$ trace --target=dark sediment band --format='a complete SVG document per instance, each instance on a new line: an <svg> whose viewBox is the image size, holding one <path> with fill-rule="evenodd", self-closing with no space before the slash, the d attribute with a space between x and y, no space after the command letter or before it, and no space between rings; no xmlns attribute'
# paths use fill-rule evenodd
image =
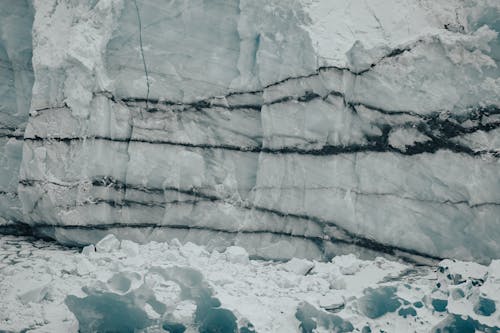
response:
<svg viewBox="0 0 500 333"><path fill-rule="evenodd" d="M441 258L414 250L401 247L384 244L360 235L355 234L340 226L336 223L332 221L328 221L310 215L289 213L263 207L251 206L240 204L240 208L271 214L281 218L290 218L310 221L320 226L335 228L342 236L342 238L332 236L328 236L324 239L319 237L311 237L316 242L319 240L323 241L327 240L333 243L338 243L357 246L370 250L398 257L398 253L403 254L413 255L429 259L438 260ZM110 224L106 224L79 226L48 224L44 224L45 227L56 227L66 229L95 229L104 230L112 228L121 228L125 227L136 228L143 228L147 227L154 228L164 228L205 229L219 232L236 233L264 233L277 234L304 238L308 238L308 236L265 230L258 231L252 230L241 230L235 231L198 226L177 225L177 226L154 224L131 224L114 223ZM223 201L223 199L213 195L203 193L194 189L188 189L184 190L176 188L152 188L150 189L139 186L129 185L115 180L107 176L106 178L96 179L91 183L95 186L113 187L125 191L128 189L142 190L149 193L163 193L164 190L170 190L195 197L207 201ZM38 181L30 180L21 180L20 184L24 186L32 186ZM43 224L36 224L37 228Z"/></svg>

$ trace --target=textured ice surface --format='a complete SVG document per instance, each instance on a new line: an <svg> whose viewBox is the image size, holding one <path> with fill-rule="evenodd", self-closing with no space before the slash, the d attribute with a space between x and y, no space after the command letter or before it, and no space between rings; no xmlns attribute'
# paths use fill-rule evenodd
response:
<svg viewBox="0 0 500 333"><path fill-rule="evenodd" d="M290 270L290 266L299 267L298 263L253 260L243 263L230 260L237 248L225 252L211 251L190 243L182 245L176 240L166 243L134 244L138 251L134 256L127 255L131 241L122 241L119 247L108 251L79 251L61 248L51 243L10 236L0 238L0 331L57 332L92 332L99 331L142 332L238 332L272 332L277 333L308 332L497 332L500 328L500 262L494 259L488 267L468 262L445 260L434 266L413 266L384 259L362 260L353 255L338 256L329 262L310 261L308 272ZM445 309L435 309L435 299L447 303ZM242 254L244 250L240 247L237 252Z"/></svg>
<svg viewBox="0 0 500 333"><path fill-rule="evenodd" d="M2 161L2 214L31 225L36 232L69 244L94 243L111 231L121 238L138 241L179 239L207 245L210 249L239 245L254 257L285 259L294 257L325 258L354 251L369 257L381 253L399 256L472 259L487 263L500 254L500 176L498 132L500 83L499 4L497 0L385 0L381 1L279 0L204 1L200 0L74 1L34 0L32 7L20 1L2 12L2 44L24 64L29 64L31 16L18 13L34 13L32 34L34 83L30 98L29 71L15 88L2 76L8 110L1 117L16 113L16 124L22 124L30 103L30 115L24 134L22 157L19 137L6 139Z"/></svg>
<svg viewBox="0 0 500 333"><path fill-rule="evenodd" d="M21 163L23 139L24 131L28 117L31 99L31 92L34 80L32 66L32 42L31 31L33 19L33 8L30 0L9 1L2 0L0 4L0 127L0 232L4 231L15 232L20 229L12 224L23 220L21 206L17 191L19 170Z"/></svg>

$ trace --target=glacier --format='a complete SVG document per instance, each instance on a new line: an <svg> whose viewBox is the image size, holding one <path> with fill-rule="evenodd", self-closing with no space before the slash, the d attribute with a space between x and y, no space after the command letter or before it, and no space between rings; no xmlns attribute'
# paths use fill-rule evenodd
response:
<svg viewBox="0 0 500 333"><path fill-rule="evenodd" d="M32 67L32 41L31 32L34 12L31 1L2 1L0 15L0 147L0 232L6 232L13 233L26 231L26 227L19 223L24 222L21 202L18 195L18 177L21 165L24 131L28 122L32 88L34 81L34 75Z"/></svg>
<svg viewBox="0 0 500 333"><path fill-rule="evenodd" d="M70 245L85 245L96 242L108 233L139 242L180 240L219 249L235 245L245 248L253 258L284 259L295 257L318 259L354 252L367 258L382 254L420 261L454 258L488 263L500 255L500 183L499 141L500 107L500 4L494 0L402 0L364 1L288 0L284 1L122 0L43 0L4 2L0 11L1 137L0 229L6 232L32 233Z"/></svg>
<svg viewBox="0 0 500 333"><path fill-rule="evenodd" d="M500 332L500 1L493 0L0 0L0 332L203 332L248 333L263 332Z"/></svg>

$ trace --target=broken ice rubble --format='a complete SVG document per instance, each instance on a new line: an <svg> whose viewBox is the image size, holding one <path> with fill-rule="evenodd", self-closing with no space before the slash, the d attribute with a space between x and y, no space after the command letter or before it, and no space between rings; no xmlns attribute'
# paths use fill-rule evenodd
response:
<svg viewBox="0 0 500 333"><path fill-rule="evenodd" d="M0 266L0 330L36 332L92 332L97 331L146 332L287 332L407 332L496 332L500 327L500 262L496 259L488 266L446 259L435 266L415 266L383 259L361 260L352 255L338 256L331 263L296 259L286 262L249 259L244 248L232 247L225 252L211 251L191 243L183 245L176 241L165 243L152 242L141 245L128 241L119 241L111 234L98 243L81 251L58 247L52 243L17 237L0 237L1 260Z"/></svg>

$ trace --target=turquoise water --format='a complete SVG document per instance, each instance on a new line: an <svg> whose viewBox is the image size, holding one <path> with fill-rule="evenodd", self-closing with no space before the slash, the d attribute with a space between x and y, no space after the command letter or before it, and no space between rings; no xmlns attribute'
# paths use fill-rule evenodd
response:
<svg viewBox="0 0 500 333"><path fill-rule="evenodd" d="M346 332L352 332L354 329L353 325L349 322L336 315L327 313L319 310L310 304L306 302L299 304L295 316L299 320L300 324L299 328L301 329L302 333L312 333L318 326L329 331L341 333Z"/></svg>
<svg viewBox="0 0 500 333"><path fill-rule="evenodd" d="M239 329L236 316L230 310L222 308L219 300L213 296L213 292L204 281L201 273L192 269L179 267L153 269L154 273L161 275L167 281L172 281L178 284L181 290L180 295L181 300L192 300L196 305L193 321L189 323L181 323L176 321L172 314L168 313L164 304L157 301L153 294L144 286L134 291L121 295L113 293L94 291L87 289L88 296L81 298L71 295L66 298L65 302L69 309L73 312L79 323L79 331L83 333L88 332L133 332L150 327L161 327L165 332L176 333L182 333L187 330L187 326L196 328L201 333L250 333L254 332L252 324L248 323ZM118 273L109 280L108 284L121 292L126 292L132 284L125 275ZM162 320L150 320L143 309L146 302L150 305L159 313L163 313Z"/></svg>
<svg viewBox="0 0 500 333"><path fill-rule="evenodd" d="M365 290L365 295L359 299L359 305L362 312L368 317L373 319L378 318L389 312L395 312L401 305L401 301L396 295L396 287L381 287L376 289L369 288Z"/></svg>

